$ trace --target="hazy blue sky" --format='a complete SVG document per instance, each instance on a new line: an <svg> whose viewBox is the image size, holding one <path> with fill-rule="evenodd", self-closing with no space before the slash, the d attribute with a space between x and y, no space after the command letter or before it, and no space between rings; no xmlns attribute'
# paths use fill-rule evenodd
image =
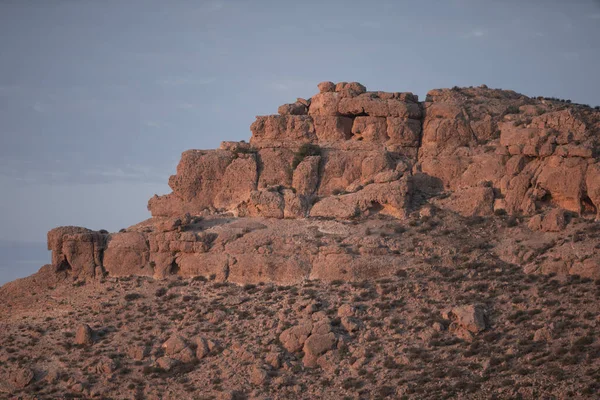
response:
<svg viewBox="0 0 600 400"><path fill-rule="evenodd" d="M594 105L600 104L600 2L592 0L554 0L326 1L297 1L31 0L0 0L0 240L44 242L46 231L55 226L72 224L114 231L147 218L146 200L155 193L167 193L167 177L173 173L181 152L191 148L215 148L223 140L249 139L249 127L255 115L275 113L278 105L315 94L318 81L360 81L372 90L412 91L423 98L428 89L458 85L480 85L513 89L529 95L556 96Z"/></svg>

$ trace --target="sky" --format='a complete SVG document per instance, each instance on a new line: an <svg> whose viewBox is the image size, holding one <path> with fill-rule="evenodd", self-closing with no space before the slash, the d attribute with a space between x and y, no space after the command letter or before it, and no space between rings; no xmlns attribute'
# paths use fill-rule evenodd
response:
<svg viewBox="0 0 600 400"><path fill-rule="evenodd" d="M530 96L554 96L594 106L600 104L600 0L510 0L336 1L188 0L0 0L0 241L44 243L48 229L65 224L116 231L150 217L145 204L152 195L170 193L166 180L173 174L182 150L217 148L222 140L248 140L254 116L276 113L278 105L314 95L318 81L359 81L372 90L411 91L423 99L428 89L486 84L490 87L512 89Z"/></svg>

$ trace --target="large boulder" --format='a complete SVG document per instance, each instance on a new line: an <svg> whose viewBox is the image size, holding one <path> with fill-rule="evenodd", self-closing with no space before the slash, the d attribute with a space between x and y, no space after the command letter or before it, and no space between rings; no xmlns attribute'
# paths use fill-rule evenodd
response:
<svg viewBox="0 0 600 400"><path fill-rule="evenodd" d="M405 218L408 205L410 201L411 187L409 179L405 178L403 179L386 183L375 183L368 185L363 189L353 193L336 196L329 196L314 204L310 212L311 217L327 217L343 219L347 219L381 213L401 218Z"/></svg>
<svg viewBox="0 0 600 400"><path fill-rule="evenodd" d="M94 231L81 227L67 226L53 229L48 232L48 250L52 250L52 264L56 271L65 270L69 271L74 278L90 278L102 273L102 254L106 244L106 240L108 236L105 232Z"/></svg>
<svg viewBox="0 0 600 400"><path fill-rule="evenodd" d="M145 236L138 232L124 232L111 235L108 241L107 247L104 253L104 259L103 263L106 271L110 276L125 276L130 275L153 276L154 271L150 264L150 252L149 245Z"/></svg>
<svg viewBox="0 0 600 400"><path fill-rule="evenodd" d="M315 128L312 118L306 115L270 115L268 116L259 116L250 128L252 132L251 144L259 145L264 143L277 142L281 143L290 142L312 142L316 140ZM311 104L311 109L314 102L314 98Z"/></svg>
<svg viewBox="0 0 600 400"><path fill-rule="evenodd" d="M227 167L221 180L221 186L214 199L214 203L215 208L229 210L234 208L240 203L248 199L252 190L256 190L258 177L258 167L255 153L249 154L239 154Z"/></svg>
<svg viewBox="0 0 600 400"><path fill-rule="evenodd" d="M170 176L169 185L174 192L164 196L155 196L148 202L148 208L153 216L178 216L187 213L194 215L209 207L214 207L214 199L223 189L223 177L228 167L236 157L235 153L225 150L202 151L198 150L188 150L182 154L181 160L178 165L176 175Z"/></svg>

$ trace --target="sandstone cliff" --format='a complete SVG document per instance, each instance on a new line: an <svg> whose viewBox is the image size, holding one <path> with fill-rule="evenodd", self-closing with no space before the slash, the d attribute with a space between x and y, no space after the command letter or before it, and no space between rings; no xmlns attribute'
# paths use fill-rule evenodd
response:
<svg viewBox="0 0 600 400"><path fill-rule="evenodd" d="M369 92L362 84L322 82L315 96L280 106L277 115L259 116L251 126L251 142L223 142L218 150L186 150L169 184L174 192L149 199L151 219L119 233L95 232L82 228L60 227L47 235L53 268L81 279L108 274L113 276L144 275L162 278L170 274L207 277L239 283L290 283L312 278L327 280L354 280L391 275L398 267L422 258L399 232L437 213L453 223L448 229L458 231L473 217L511 218L518 223L489 237L499 258L524 266L529 272L558 272L600 277L599 259L593 250L598 238L579 246L556 243L572 218L591 226L600 209L600 112L591 108L542 98L531 98L514 92L481 87L431 90L423 103L413 93ZM427 236L438 257L449 255L459 239L450 237L433 240ZM553 241L557 250L551 258L537 251ZM365 234L366 230L381 232L380 236ZM522 234L527 245L513 239Z"/></svg>

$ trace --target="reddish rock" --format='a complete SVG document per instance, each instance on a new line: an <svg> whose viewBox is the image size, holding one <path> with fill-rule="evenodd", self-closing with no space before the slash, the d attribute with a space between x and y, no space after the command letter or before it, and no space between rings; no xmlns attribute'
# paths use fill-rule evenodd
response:
<svg viewBox="0 0 600 400"><path fill-rule="evenodd" d="M563 230L566 226L567 222L566 218L566 214L564 210L555 208L549 211L544 217L541 226L541 230L547 232L559 232Z"/></svg>
<svg viewBox="0 0 600 400"><path fill-rule="evenodd" d="M586 184L587 194L589 201L593 204L585 203L583 205L588 207L590 211L596 211L597 215L597 219L600 219L600 163L596 163L588 166L586 174Z"/></svg>
<svg viewBox="0 0 600 400"><path fill-rule="evenodd" d="M283 185L284 186L292 186L293 169L292 165L294 158L294 151L289 149L269 148L260 150L259 155L259 162L260 176L258 180L257 188L261 189L273 186Z"/></svg>
<svg viewBox="0 0 600 400"><path fill-rule="evenodd" d="M150 199L148 207L153 216L179 216L188 212L192 215L196 215L206 208L214 206L213 202L217 193L222 190L221 180L227 168L235 156L232 152L224 150L203 151L197 150L190 150L183 153L177 168L177 174L172 176L169 180L169 186L173 189L173 193L165 196L158 196Z"/></svg>
<svg viewBox="0 0 600 400"><path fill-rule="evenodd" d="M372 184L357 192L339 196L329 196L314 204L309 214L314 217L332 217L342 219L348 219L361 216L366 216L380 213L402 218L404 217L407 204L410 200L410 185L407 179L404 180L380 184Z"/></svg>
<svg viewBox="0 0 600 400"><path fill-rule="evenodd" d="M335 346L336 342L336 338L335 334L330 332L325 334L313 334L307 338L304 344L303 349L304 353L304 357L303 361L305 366L310 367L315 367L317 363L318 356L330 350Z"/></svg>
<svg viewBox="0 0 600 400"><path fill-rule="evenodd" d="M336 88L336 86L333 82L327 81L323 81L325 82L322 82L317 85L320 93L330 92L334 92Z"/></svg>
<svg viewBox="0 0 600 400"><path fill-rule="evenodd" d="M449 311L443 314L443 317L452 321L448 330L461 338L467 340L472 340L473 336L483 331L487 328L486 318L487 318L485 309L480 305L465 305L467 306L456 307Z"/></svg>
<svg viewBox="0 0 600 400"><path fill-rule="evenodd" d="M273 142L284 142L288 141L301 142L312 142L316 140L315 130L312 117L304 115L271 115L269 116L258 116L250 128L252 132L251 144L257 144ZM314 98L311 104L311 109L315 106Z"/></svg>
<svg viewBox="0 0 600 400"><path fill-rule="evenodd" d="M588 164L584 159L578 158L566 158L551 156L543 165L537 178L537 186L546 190L551 194L552 202L558 206L567 210L579 213L581 210L581 201L585 186L586 171Z"/></svg>
<svg viewBox="0 0 600 400"><path fill-rule="evenodd" d="M222 142L219 151L191 150L183 153L175 175L168 180L173 193L153 197L147 204L154 218L114 235L73 227L56 228L47 235L56 275L79 279L97 276L147 275L161 280L173 274L187 277L198 276L239 283L296 283L308 277L330 280L343 279L354 280L390 274L384 263L400 266L385 240L369 246L370 235L352 246L310 236L305 224L335 220L404 219L414 211L431 220L438 215L422 211L434 207L454 211L465 216L489 216L502 213L540 216L528 220L533 231L556 232L567 229L565 210L587 217L598 216L600 200L600 168L597 161L600 115L593 109L528 98L515 92L484 87L431 90L422 104L412 93L370 92L357 82L322 82L315 97L280 106L279 115L259 116L253 124L251 142ZM525 262L527 270L596 273L586 257L575 258L573 249L552 255L558 261L536 261L530 256L515 262ZM278 219L280 238L260 236L260 229L232 227L229 218ZM292 219L296 222L287 226L283 221Z"/></svg>
<svg viewBox="0 0 600 400"><path fill-rule="evenodd" d="M233 209L240 203L248 199L251 191L256 189L258 177L258 167L255 154L241 154L230 163L226 169L222 178L222 186L216 195L213 203L215 208L229 210Z"/></svg>
<svg viewBox="0 0 600 400"><path fill-rule="evenodd" d="M321 161L321 156L307 156L298 164L293 173L292 186L300 196L311 196L316 192L319 182L319 165Z"/></svg>
<svg viewBox="0 0 600 400"><path fill-rule="evenodd" d="M394 144L403 146L418 147L419 145L421 133L421 126L420 121L416 120L393 117L387 117L387 130L388 144Z"/></svg>
<svg viewBox="0 0 600 400"><path fill-rule="evenodd" d="M274 283L283 284L297 284L308 277L310 270L309 259L300 255L295 255L279 256L268 254L236 254L234 257L235 260L230 267L229 272L228 281L235 283L242 284Z"/></svg>
<svg viewBox="0 0 600 400"><path fill-rule="evenodd" d="M150 265L150 250L146 239L141 233L135 232L115 233L109 237L107 247L104 253L103 265L107 273L111 276L124 276L131 275L152 276L154 272Z"/></svg>
<svg viewBox="0 0 600 400"><path fill-rule="evenodd" d="M314 115L313 117L316 135L320 143L325 142L323 143L337 142L349 139L352 137L352 126L353 122L352 118L344 117L332 116Z"/></svg>
<svg viewBox="0 0 600 400"><path fill-rule="evenodd" d="M172 356L180 352L188 346L187 341L182 337L178 335L173 335L160 346L164 349L167 356Z"/></svg>
<svg viewBox="0 0 600 400"><path fill-rule="evenodd" d="M348 98L342 98L339 103L338 108L338 112L343 115L354 116L363 116L365 115L373 117L387 117L389 114L388 101L377 98L367 94L356 97Z"/></svg>
<svg viewBox="0 0 600 400"><path fill-rule="evenodd" d="M14 388L18 389L22 389L29 385L33 380L34 376L34 372L29 368L16 368L10 372L9 377L9 382Z"/></svg>
<svg viewBox="0 0 600 400"><path fill-rule="evenodd" d="M278 109L278 113L281 115L306 115L308 110L307 105L298 102L294 103L281 105Z"/></svg>
<svg viewBox="0 0 600 400"><path fill-rule="evenodd" d="M188 254L180 254L176 259L176 263L178 271L178 275L185 277L190 277L201 276L209 279L213 279L218 282L222 282L227 279L229 272L229 257L225 254L221 254L217 253L213 254L193 253Z"/></svg>
<svg viewBox="0 0 600 400"><path fill-rule="evenodd" d="M283 331L279 337L279 339L282 344L287 351L292 353L300 351L304 345L312 330L312 322L303 322L295 326L287 329Z"/></svg>
<svg viewBox="0 0 600 400"><path fill-rule="evenodd" d="M363 140L367 142L372 142L383 143L388 139L387 132L387 125L386 118L380 117L364 117L360 116L355 118L352 128L353 140Z"/></svg>
<svg viewBox="0 0 600 400"><path fill-rule="evenodd" d="M250 382L251 382L255 385L264 385L267 381L269 377L269 376L266 371L262 368L255 366L255 367L251 369L250 376Z"/></svg>
<svg viewBox="0 0 600 400"><path fill-rule="evenodd" d="M107 234L80 227L69 226L56 228L48 232L48 250L52 250L52 264L56 271L67 270L72 274L74 278L87 278L94 277L98 269L101 269L102 263L101 255L106 245Z"/></svg>
<svg viewBox="0 0 600 400"><path fill-rule="evenodd" d="M446 207L464 216L485 216L492 215L494 211L494 193L492 187L482 186L475 187L462 188L450 196L447 201L440 202Z"/></svg>
<svg viewBox="0 0 600 400"><path fill-rule="evenodd" d="M309 115L314 116L338 116L338 105L340 101L340 94L335 92L322 92L322 93L315 95L311 98L311 103L309 109Z"/></svg>
<svg viewBox="0 0 600 400"><path fill-rule="evenodd" d="M170 275L178 272L177 267L174 265L175 257L171 252L164 253L162 252L150 252L150 264L153 269L153 277L156 279L165 279Z"/></svg>
<svg viewBox="0 0 600 400"><path fill-rule="evenodd" d="M251 192L250 198L247 202L240 205L238 212L240 216L260 216L270 218L284 218L284 207L285 205L283 196L279 191L279 187L269 187L269 188Z"/></svg>
<svg viewBox="0 0 600 400"><path fill-rule="evenodd" d="M84 346L88 346L93 344L93 331L88 324L82 324L77 327L75 335L75 344Z"/></svg>

